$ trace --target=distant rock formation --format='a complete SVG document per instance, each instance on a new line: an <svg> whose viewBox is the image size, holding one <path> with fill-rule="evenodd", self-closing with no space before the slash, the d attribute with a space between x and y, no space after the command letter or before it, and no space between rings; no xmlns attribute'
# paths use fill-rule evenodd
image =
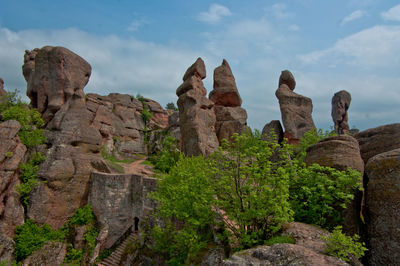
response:
<svg viewBox="0 0 400 266"><path fill-rule="evenodd" d="M400 258L400 235L398 231L400 227L400 153L400 149L394 149L394 150L378 154L368 160L366 167L366 172L369 180L366 193L366 201L368 213L367 217L369 250L369 254L368 259L369 265L398 265Z"/></svg>
<svg viewBox="0 0 400 266"><path fill-rule="evenodd" d="M14 236L15 227L24 223L24 209L20 201L19 193L16 191L15 186L20 184L19 175L19 166L23 161L27 148L21 142L18 135L18 132L21 126L16 120L9 120L0 124L0 235L10 239ZM0 251L0 258L2 257Z"/></svg>
<svg viewBox="0 0 400 266"><path fill-rule="evenodd" d="M179 114L182 142L182 151L188 156L193 156L202 155L206 156L217 150L218 146L218 140L215 131L215 127L216 119L214 111L214 103L205 97L206 91L202 81L206 75L204 61L199 57L194 64L187 70L183 78L183 84L177 89L176 93L179 98L177 103L179 108Z"/></svg>
<svg viewBox="0 0 400 266"><path fill-rule="evenodd" d="M283 129L281 124L279 120L272 120L272 121L268 123L263 127L262 132L262 137L264 141L269 141L274 140L280 143L283 141L284 135Z"/></svg>
<svg viewBox="0 0 400 266"><path fill-rule="evenodd" d="M351 100L351 96L350 93L344 90L338 91L340 92L335 93L332 99L332 109L331 113L334 124L335 129L338 133L339 134L344 134L349 132L348 118L348 114L347 111L350 105Z"/></svg>
<svg viewBox="0 0 400 266"><path fill-rule="evenodd" d="M288 138L289 143L298 143L299 139L304 136L305 133L315 128L315 126L312 117L312 111L313 107L311 99L307 97L294 93L293 91L296 85L294 77L289 70L283 70L279 79L279 87L275 94L279 101L282 119L285 130L285 137Z"/></svg>
<svg viewBox="0 0 400 266"><path fill-rule="evenodd" d="M4 89L4 82L2 78L0 78L0 97L6 94L6 91Z"/></svg>
<svg viewBox="0 0 400 266"><path fill-rule="evenodd" d="M241 107L242 100L239 94L234 77L228 62L224 59L221 65L214 70L214 88L209 95L209 99L214 102L215 106L214 109L216 116L216 122L215 131L220 144L223 138L229 140L234 133L242 133L247 127L247 111Z"/></svg>
<svg viewBox="0 0 400 266"><path fill-rule="evenodd" d="M361 154L365 164L367 164L368 160L374 156L378 154L400 148L400 123L392 124L381 126L363 131L353 136L358 140L359 143Z"/></svg>

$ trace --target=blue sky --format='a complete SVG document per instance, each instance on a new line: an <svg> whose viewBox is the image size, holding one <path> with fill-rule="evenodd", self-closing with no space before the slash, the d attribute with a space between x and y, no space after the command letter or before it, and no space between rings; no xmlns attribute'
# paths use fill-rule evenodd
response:
<svg viewBox="0 0 400 266"><path fill-rule="evenodd" d="M169 102L176 102L175 90L181 84L184 71L200 56L206 63L207 77L204 81L208 92L212 90L213 70L226 58L230 64L243 100L243 107L248 111L250 127L260 129L271 120L280 119L279 103L275 96L280 70L290 69L298 82L295 92L310 97L314 105L313 117L317 127L327 129L333 124L330 114L332 96L337 91L345 89L351 93L353 99L349 111L349 126L365 129L385 124L400 122L400 1L350 0L224 1L155 0L151 1L106 0L64 1L10 1L0 0L0 75L4 80L7 89L19 88L25 94L26 84L21 72L24 50L49 45L66 47L80 55L92 65L92 76L84 91L105 94L116 92L142 95L156 100L164 106Z"/></svg>

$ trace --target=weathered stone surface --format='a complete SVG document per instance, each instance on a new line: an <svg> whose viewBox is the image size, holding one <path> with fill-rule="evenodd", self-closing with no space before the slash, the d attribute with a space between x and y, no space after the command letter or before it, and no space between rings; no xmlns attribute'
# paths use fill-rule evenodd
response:
<svg viewBox="0 0 400 266"><path fill-rule="evenodd" d="M40 249L35 251L33 254L23 261L22 266L33 266L52 265L57 266L62 265L66 254L67 245L65 243L55 242L48 242Z"/></svg>
<svg viewBox="0 0 400 266"><path fill-rule="evenodd" d="M361 157L360 150L358 143L356 139L348 135L341 135L339 136L334 136L326 138L315 144L307 148L305 162L309 165L316 163L320 165L325 166L333 167L339 170L344 170L348 168L351 168L358 171L362 173L364 172L364 165L363 161Z"/></svg>
<svg viewBox="0 0 400 266"><path fill-rule="evenodd" d="M348 114L347 111L350 105L351 100L351 96L350 93L344 90L342 90L336 93L335 93L332 99L332 109L331 113L334 124L335 130L340 134L344 134L349 132L348 118Z"/></svg>
<svg viewBox="0 0 400 266"><path fill-rule="evenodd" d="M369 265L398 265L400 258L400 236L399 232L400 224L400 148L379 154L369 159L365 169L369 180L366 195L368 233L369 251Z"/></svg>
<svg viewBox="0 0 400 266"><path fill-rule="evenodd" d="M305 160L306 164L309 165L316 163L323 166L333 167L339 170L346 170L348 167L358 171L362 174L364 173L364 163L361 157L358 143L356 139L348 135L340 135L329 137L306 149L307 154ZM343 215L345 220L343 226L343 231L350 235L356 234L360 235L360 226L361 222L360 220L361 202L363 195L363 193L359 191L354 191L354 198L343 211Z"/></svg>
<svg viewBox="0 0 400 266"><path fill-rule="evenodd" d="M231 266L254 265L305 265L316 265L320 266L325 265L329 266L338 265L350 265L337 258L325 255L303 246L291 244L276 244L272 246L260 246L250 249L241 251L236 253L231 257L223 262L222 265Z"/></svg>
<svg viewBox="0 0 400 266"><path fill-rule="evenodd" d="M216 105L214 107L214 111L216 115L216 119L215 130L220 144L223 138L224 139L230 140L230 137L235 133L241 133L247 129L247 114L246 110L240 107L228 107Z"/></svg>
<svg viewBox="0 0 400 266"><path fill-rule="evenodd" d="M15 227L24 223L24 210L21 204L19 194L15 191L15 186L20 184L18 173L19 167L24 158L27 148L21 143L17 134L20 128L20 124L16 121L12 120L8 120L0 124L0 235L11 238L14 236Z"/></svg>
<svg viewBox="0 0 400 266"><path fill-rule="evenodd" d="M363 131L353 136L358 140L360 148L361 154L365 164L367 164L368 160L372 157L378 154L400 148L400 123L392 124L381 126Z"/></svg>
<svg viewBox="0 0 400 266"><path fill-rule="evenodd" d="M183 81L187 80L189 77L196 76L200 78L201 80L205 78L206 78L206 70L205 65L203 60L200 57L188 68L183 77Z"/></svg>
<svg viewBox="0 0 400 266"><path fill-rule="evenodd" d="M73 98L84 98L83 88L87 83L91 74L91 66L82 58L66 48L46 46L40 49L25 52L24 60L23 73L28 83L27 94L31 101L32 106L38 109L43 115L45 122L50 121L56 112L68 101Z"/></svg>
<svg viewBox="0 0 400 266"><path fill-rule="evenodd" d="M296 245L305 246L303 247L309 248L320 253L324 253L324 250L326 246L326 242L321 238L324 236L328 236L330 232L317 226L302 223L298 222L292 222L285 226L282 234L291 237L296 241Z"/></svg>
<svg viewBox="0 0 400 266"><path fill-rule="evenodd" d="M155 207L153 201L146 195L150 192L155 190L157 185L156 179L130 174L114 174L92 173L90 178L89 197L88 201L92 208L102 228L106 228L103 244L100 249L109 248L118 240L130 229L134 230L135 218L142 219L142 217L150 212Z"/></svg>
<svg viewBox="0 0 400 266"><path fill-rule="evenodd" d="M262 130L262 136L264 141L269 141L274 140L280 143L283 141L284 135L283 129L281 124L279 120L272 120L272 121L265 125L263 129ZM271 132L273 132L273 135L271 135Z"/></svg>
<svg viewBox="0 0 400 266"><path fill-rule="evenodd" d="M15 242L10 238L0 233L0 264L4 262L5 263L9 263L10 266L12 261L14 261L14 250ZM4 264L6 265L9 266L7 265L9 264Z"/></svg>
<svg viewBox="0 0 400 266"><path fill-rule="evenodd" d="M2 78L0 78L0 97L6 94L6 91L4 89L4 82Z"/></svg>
<svg viewBox="0 0 400 266"><path fill-rule="evenodd" d="M214 103L206 98L204 93L205 89L201 81L201 75L193 75L195 76L186 77L188 81L193 77L199 79L199 89L194 88L190 88L182 93L182 91L178 87L177 94L179 96L178 103L179 111L180 129L182 140L182 150L187 156L208 155L217 150L218 146L218 140L215 131L215 126L216 120L214 110Z"/></svg>
<svg viewBox="0 0 400 266"><path fill-rule="evenodd" d="M305 133L315 128L315 126L312 117L312 110L313 108L312 101L310 98L297 94L293 92L295 86L295 82L293 76L288 70L282 71L279 83L279 87L275 94L279 101L282 119L285 130L285 137L288 138L289 143L297 143L301 137L303 137Z"/></svg>
<svg viewBox="0 0 400 266"><path fill-rule="evenodd" d="M217 105L233 107L241 106L242 100L237 89L235 79L232 72L228 62L224 59L221 65L214 70L214 82L213 89L210 93L209 98L212 101Z"/></svg>

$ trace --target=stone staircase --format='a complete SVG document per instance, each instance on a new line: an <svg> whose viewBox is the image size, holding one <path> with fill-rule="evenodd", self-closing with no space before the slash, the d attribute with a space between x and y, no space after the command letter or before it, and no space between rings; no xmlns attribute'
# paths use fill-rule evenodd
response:
<svg viewBox="0 0 400 266"><path fill-rule="evenodd" d="M116 250L109 256L103 260L103 261L96 265L101 266L118 266L120 263L123 252L125 248L129 242L134 242L137 237L137 232L132 232L122 243L122 244L118 246Z"/></svg>

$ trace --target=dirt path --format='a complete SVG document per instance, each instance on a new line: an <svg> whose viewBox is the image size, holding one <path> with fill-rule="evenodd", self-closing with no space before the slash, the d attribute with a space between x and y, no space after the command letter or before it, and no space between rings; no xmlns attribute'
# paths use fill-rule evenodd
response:
<svg viewBox="0 0 400 266"><path fill-rule="evenodd" d="M125 174L135 174L142 175L151 176L154 174L152 170L153 168L153 166L141 164L148 158L146 157L147 158L140 159L136 161L129 164L121 164L121 165L124 169Z"/></svg>

